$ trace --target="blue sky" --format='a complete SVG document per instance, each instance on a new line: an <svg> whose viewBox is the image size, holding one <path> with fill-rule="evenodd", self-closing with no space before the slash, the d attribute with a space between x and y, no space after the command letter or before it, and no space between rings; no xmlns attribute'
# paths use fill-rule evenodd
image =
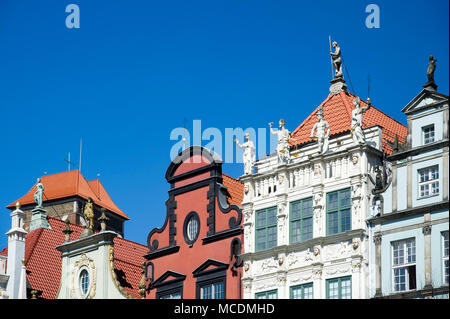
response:
<svg viewBox="0 0 450 319"><path fill-rule="evenodd" d="M285 0L127 1L64 0L40 1L0 0L0 178L2 185L0 198L0 248L7 244L6 233L10 227L9 211L4 207L29 191L38 176L65 171L68 165L63 160L70 151L73 161L78 162L80 137L84 138L82 174L89 180L100 174L100 179L114 201L132 219L125 224L125 237L144 244L150 230L164 223L168 185L163 176L170 162L169 152L175 142L168 139L172 130L186 123L189 130L194 119L201 119L203 128L214 127L224 132L225 128L267 127L267 123L285 117L287 128L292 131L327 97L331 75L328 36L340 44L353 87L349 90L367 99L368 75L371 80L370 96L375 106L404 124L406 119L400 110L421 90L425 80L429 54L438 59L435 78L439 91L448 94L449 28L449 1L289 1ZM80 9L80 29L66 29L66 5L76 3ZM380 7L380 28L367 29L365 8L372 2ZM224 164L224 172L236 177L243 172L242 164Z"/></svg>

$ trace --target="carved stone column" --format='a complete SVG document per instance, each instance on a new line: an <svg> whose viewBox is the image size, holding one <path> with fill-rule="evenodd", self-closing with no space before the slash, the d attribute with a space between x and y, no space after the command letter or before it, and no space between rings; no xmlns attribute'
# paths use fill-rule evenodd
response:
<svg viewBox="0 0 450 319"><path fill-rule="evenodd" d="M361 285L362 281L361 280L362 256L352 256L351 264L352 270L352 299L360 299L365 297L361 295L362 290Z"/></svg>
<svg viewBox="0 0 450 319"><path fill-rule="evenodd" d="M325 236L325 232L323 231L325 228L325 221L323 209L323 200L324 202L323 193L323 187L321 184L321 186L313 188L313 222L314 220L313 227L313 238L322 237L320 236Z"/></svg>
<svg viewBox="0 0 450 319"><path fill-rule="evenodd" d="M324 293L323 291L322 293L322 279L323 263L313 263L312 265L313 279L313 293L314 299L325 299L326 297Z"/></svg>
<svg viewBox="0 0 450 319"><path fill-rule="evenodd" d="M375 297L378 297L382 295L381 284L381 275L382 277L381 268L381 246L382 238L381 234L376 234L373 238L375 245L375 280L376 288Z"/></svg>
<svg viewBox="0 0 450 319"><path fill-rule="evenodd" d="M277 197L277 209L278 207L277 216L277 246L286 245L288 244L287 234L288 234L287 216L288 212L287 194L283 194L278 196Z"/></svg>
<svg viewBox="0 0 450 319"><path fill-rule="evenodd" d="M244 227L244 251L247 252L253 252L254 246L254 238L252 228L253 230L253 221L254 217L253 208L253 203L248 203L243 205L243 209L244 221L243 225Z"/></svg>
<svg viewBox="0 0 450 319"><path fill-rule="evenodd" d="M252 291L252 280L251 278L247 278L242 280L243 285L243 289L244 299L253 299L254 297Z"/></svg>
<svg viewBox="0 0 450 319"><path fill-rule="evenodd" d="M423 227L424 241L424 252L425 274L425 284L424 289L432 288L432 274L431 253L431 234L432 228L431 224L426 223Z"/></svg>

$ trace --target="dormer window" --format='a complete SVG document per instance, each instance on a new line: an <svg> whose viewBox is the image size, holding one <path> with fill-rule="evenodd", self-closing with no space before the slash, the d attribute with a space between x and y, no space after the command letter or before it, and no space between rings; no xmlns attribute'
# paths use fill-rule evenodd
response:
<svg viewBox="0 0 450 319"><path fill-rule="evenodd" d="M433 143L435 140L435 132L434 125L429 125L422 128L423 142L424 145L431 143Z"/></svg>

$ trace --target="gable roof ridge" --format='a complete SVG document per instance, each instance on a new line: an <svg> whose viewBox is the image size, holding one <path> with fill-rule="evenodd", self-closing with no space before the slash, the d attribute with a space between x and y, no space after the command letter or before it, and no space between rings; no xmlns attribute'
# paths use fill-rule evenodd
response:
<svg viewBox="0 0 450 319"><path fill-rule="evenodd" d="M346 95L347 93L343 91L338 94L343 102L347 112L351 120L352 116L353 107L352 107L347 99ZM353 94L349 93L350 94L356 97L359 97Z"/></svg>

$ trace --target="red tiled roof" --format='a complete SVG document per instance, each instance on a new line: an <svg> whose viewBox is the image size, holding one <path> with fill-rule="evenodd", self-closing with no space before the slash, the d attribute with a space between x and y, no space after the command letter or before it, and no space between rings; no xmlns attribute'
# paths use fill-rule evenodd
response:
<svg viewBox="0 0 450 319"><path fill-rule="evenodd" d="M32 289L43 291L41 297L47 299L52 299L56 298L60 284L62 259L61 258L61 253L55 248L65 242L63 231L66 223L56 218L47 217L52 230L40 228L32 231L26 235L25 250L25 254L27 273L27 278ZM138 285L141 278L141 262L144 261L143 255L149 251L146 246L118 237L114 237L114 266L116 270L116 275L125 291L134 297L140 298L138 291ZM84 227L72 224L69 227L74 231L71 235L71 240L78 240ZM7 255L7 247L1 251Z"/></svg>
<svg viewBox="0 0 450 319"><path fill-rule="evenodd" d="M351 93L343 91L335 95L331 94L321 103L324 111L324 120L328 122L330 126L330 136L348 131L350 130L352 117L351 113L354 108L353 103L353 99L357 97ZM404 142L407 134L407 129L405 126L371 105L370 109L365 112L363 116L363 129L377 125L382 127L382 149L387 154L391 154L393 150L386 140L389 140L392 144L397 134L399 142ZM311 130L313 126L317 121L317 116L318 106L292 133L290 143L291 146L304 144L311 141L310 136ZM361 107L367 107L368 105L365 101L361 99Z"/></svg>
<svg viewBox="0 0 450 319"><path fill-rule="evenodd" d="M232 177L225 174L222 174L223 178L223 184L227 187L228 193L232 196L228 198L229 203L232 204L240 206L243 200L243 197L244 185L236 179Z"/></svg>
<svg viewBox="0 0 450 319"><path fill-rule="evenodd" d="M101 183L98 179L87 181L79 171L80 170L72 170L70 171L42 176L41 181L45 188L44 193L44 201L58 199L73 196L79 196L86 199L90 197L93 199L96 204L107 209L128 220L130 219L124 212L117 207L108 194ZM7 206L7 208L11 209L15 208L15 204L18 200L22 206L34 203L33 196L36 189L36 183L25 195Z"/></svg>

